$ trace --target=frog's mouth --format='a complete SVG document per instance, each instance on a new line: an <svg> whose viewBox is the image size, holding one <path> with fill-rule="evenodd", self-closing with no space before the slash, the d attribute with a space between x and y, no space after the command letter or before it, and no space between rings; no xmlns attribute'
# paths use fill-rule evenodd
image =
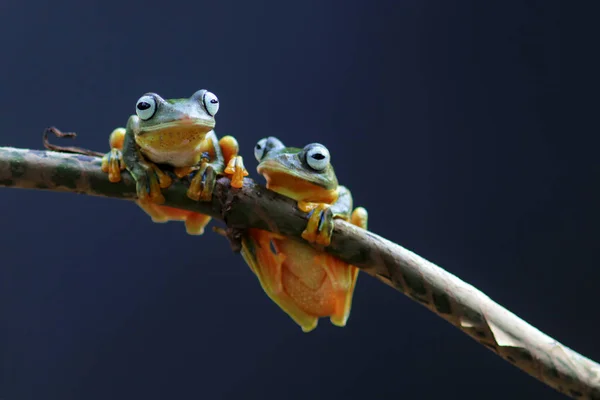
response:
<svg viewBox="0 0 600 400"><path fill-rule="evenodd" d="M148 147L172 151L172 150L185 149L198 146L205 138L207 133L211 131L215 126L215 122L199 119L184 119L180 120L161 124L150 127L144 127L137 135L136 141L143 147Z"/></svg>
<svg viewBox="0 0 600 400"><path fill-rule="evenodd" d="M338 193L337 188L330 189L323 183L311 175L301 171L293 171L281 165L275 161L263 161L257 169L258 173L263 175L267 182L266 186L269 189L298 201L324 202L331 203L336 200Z"/></svg>

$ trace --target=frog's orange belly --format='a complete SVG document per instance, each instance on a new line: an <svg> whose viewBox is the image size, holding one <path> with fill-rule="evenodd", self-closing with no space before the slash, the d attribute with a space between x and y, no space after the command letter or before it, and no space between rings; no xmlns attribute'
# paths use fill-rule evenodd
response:
<svg viewBox="0 0 600 400"><path fill-rule="evenodd" d="M298 307L309 314L320 317L330 316L342 312L347 296L352 296L353 282L351 271L353 267L325 253L317 251L309 245L287 239L280 240L274 239L275 244L278 250L285 255L281 272L281 282L284 292L295 301Z"/></svg>
<svg viewBox="0 0 600 400"><path fill-rule="evenodd" d="M340 300L338 295L332 290L331 282L326 278L322 281L321 286L316 290L307 286L302 280L302 278L294 275L287 268L283 268L282 273L282 284L284 290L304 312L317 317L324 317L332 315L336 313L336 306Z"/></svg>

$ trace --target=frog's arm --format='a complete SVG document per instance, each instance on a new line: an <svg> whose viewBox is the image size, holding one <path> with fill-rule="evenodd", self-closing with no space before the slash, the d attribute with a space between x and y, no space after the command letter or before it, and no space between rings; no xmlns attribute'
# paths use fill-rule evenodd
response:
<svg viewBox="0 0 600 400"><path fill-rule="evenodd" d="M302 236L305 240L326 246L330 244L333 227L334 218L339 218L347 221L350 219L353 202L350 191L345 186L338 186L338 199L331 205L324 203L316 203L309 214L309 220Z"/></svg>
<svg viewBox="0 0 600 400"><path fill-rule="evenodd" d="M212 160L211 158L211 163L217 174L222 174L225 167L226 161L224 157L223 152L220 146L216 135L214 131L212 131L207 134L207 138L209 141L209 148L213 155Z"/></svg>
<svg viewBox="0 0 600 400"><path fill-rule="evenodd" d="M139 202L144 202L151 201L157 204L162 204L165 200L161 192L161 188L168 187L172 182L169 176L164 173L153 163L146 160L141 153L135 141L133 128L137 120L137 116L131 116L128 121L125 134L123 138L123 146L122 155L125 166L136 182L136 189Z"/></svg>
<svg viewBox="0 0 600 400"><path fill-rule="evenodd" d="M216 181L218 175L223 174L225 167L225 161L214 130L207 133L207 134L203 145L201 149L203 154L209 154L209 161L205 158L201 158L199 167L191 181L187 193L188 197L194 200L211 201L213 191Z"/></svg>
<svg viewBox="0 0 600 400"><path fill-rule="evenodd" d="M351 216L351 212L353 205L353 199L350 191L344 186L339 185L338 188L338 197L336 201L331 205L331 210L334 218L340 218L348 221Z"/></svg>
<svg viewBox="0 0 600 400"><path fill-rule="evenodd" d="M170 177L164 173L154 164L144 159L135 142L132 126L136 117L132 116L128 121L127 128L117 128L110 135L109 142L111 150L102 159L102 171L108 173L110 182L119 182L121 179L121 171L127 169L135 179L138 197L142 203L149 199L158 204L164 203L164 198L159 188L165 188L170 186L172 182ZM153 218L158 220L162 218L150 212L152 210L146 210Z"/></svg>

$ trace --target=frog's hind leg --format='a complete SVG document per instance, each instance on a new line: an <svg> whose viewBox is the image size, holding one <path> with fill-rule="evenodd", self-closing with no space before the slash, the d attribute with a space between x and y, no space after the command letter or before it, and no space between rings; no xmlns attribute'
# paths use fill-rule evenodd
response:
<svg viewBox="0 0 600 400"><path fill-rule="evenodd" d="M156 204L148 201L136 201L136 204L145 212L150 216L153 222L158 223L164 223L170 220L166 214L163 210L165 207Z"/></svg>
<svg viewBox="0 0 600 400"><path fill-rule="evenodd" d="M116 128L111 134L109 138L110 150L108 153L103 156L101 170L108 174L109 181L114 183L121 181L121 171L125 170L125 164L123 160L122 149L126 131L125 128Z"/></svg>
<svg viewBox="0 0 600 400"><path fill-rule="evenodd" d="M126 132L126 129L122 127L118 128L116 128L111 134L109 138L109 142L111 150L112 149L117 149L121 150L123 149L123 145Z"/></svg>
<svg viewBox="0 0 600 400"><path fill-rule="evenodd" d="M338 302L335 313L330 318L331 323L337 326L341 327L345 326L351 310L352 301L354 290L356 286L357 278L359 273L359 269L351 265L344 263L337 259L333 262L330 260L323 265L328 265L328 272L338 285L337 289L342 291L343 295ZM351 215L350 222L354 225L362 228L367 229L368 214L366 209L362 207L357 207ZM320 257L331 257L324 255Z"/></svg>
<svg viewBox="0 0 600 400"><path fill-rule="evenodd" d="M211 220L210 216L195 212L166 206L159 205L149 202L138 202L136 203L151 217L153 222L158 223L165 223L171 221L184 221L186 228L186 232L191 235L202 235L206 226Z"/></svg>
<svg viewBox="0 0 600 400"><path fill-rule="evenodd" d="M202 235L207 224L210 222L211 218L210 216L198 213L193 212L189 212L185 220L186 231L190 235Z"/></svg>
<svg viewBox="0 0 600 400"><path fill-rule="evenodd" d="M351 223L354 225L366 230L367 229L368 219L368 213L366 209L362 207L357 207L353 212L351 216Z"/></svg>
<svg viewBox="0 0 600 400"><path fill-rule="evenodd" d="M222 152L225 163L226 165L232 158L237 156L239 152L239 145L236 139L232 136L227 135L222 137L218 142Z"/></svg>
<svg viewBox="0 0 600 400"><path fill-rule="evenodd" d="M280 236L269 232L256 229L249 229L242 242L242 256L257 277L263 289L270 299L273 301L297 323L302 328L303 332L309 332L316 328L318 321L318 317L310 314L301 309L297 304L286 292L283 286L282 275L283 264L286 258L285 254L279 251L278 242Z"/></svg>
<svg viewBox="0 0 600 400"><path fill-rule="evenodd" d="M224 171L227 175L231 175L231 186L235 188L241 188L243 185L243 178L249 174L244 166L242 157L238 155L239 149L239 145L236 139L232 136L224 136L218 141L222 151L226 166Z"/></svg>

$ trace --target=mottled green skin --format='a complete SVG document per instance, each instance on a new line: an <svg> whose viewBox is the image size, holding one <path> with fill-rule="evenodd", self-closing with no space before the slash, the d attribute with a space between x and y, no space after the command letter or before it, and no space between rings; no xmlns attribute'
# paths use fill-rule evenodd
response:
<svg viewBox="0 0 600 400"><path fill-rule="evenodd" d="M306 164L305 157L306 148L286 147L277 137L266 137L264 154L258 167L260 169L261 165L268 161L280 165L283 171L290 176L295 176L304 181L309 182L322 188L327 190L339 187L338 181L333 166L330 164L322 171L315 172Z"/></svg>
<svg viewBox="0 0 600 400"><path fill-rule="evenodd" d="M203 89L194 93L190 98L176 99L164 99L156 93L149 93L145 94L155 100L156 108L155 114L145 120L135 115L130 116L127 123L122 152L122 158L126 168L136 181L138 198L145 198L156 178L155 173L148 165L146 160L159 164L170 165L174 167L193 167L201 165L198 176L203 179L204 190L200 199L209 201L218 175L222 175L225 168L225 161L215 133L211 130L215 125L215 118L204 109L203 96L208 92ZM198 138L194 139L194 127L202 127L203 135L199 141L211 141L214 154L209 163L200 163L200 151L195 147L199 145ZM182 137L176 136L177 140L167 140L172 136L167 132L174 127L180 127L178 131L190 131L185 140L190 140L189 148L180 148ZM148 135L155 135L164 132L160 140L147 140Z"/></svg>

